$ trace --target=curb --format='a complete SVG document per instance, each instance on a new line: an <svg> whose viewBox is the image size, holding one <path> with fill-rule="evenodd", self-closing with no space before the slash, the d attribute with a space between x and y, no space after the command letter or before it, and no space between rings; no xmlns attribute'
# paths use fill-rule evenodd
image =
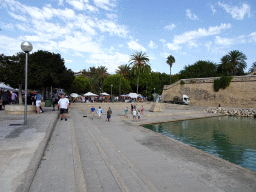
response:
<svg viewBox="0 0 256 192"><path fill-rule="evenodd" d="M21 182L15 191L16 192L28 192L34 179L35 175L40 164L45 151L49 141L50 141L51 137L56 125L57 121L59 117L59 113L55 115L56 117L57 118L53 118L49 124L47 129L46 134L43 140L42 140L34 154L33 158L31 160L29 165L24 173L23 180L22 178Z"/></svg>

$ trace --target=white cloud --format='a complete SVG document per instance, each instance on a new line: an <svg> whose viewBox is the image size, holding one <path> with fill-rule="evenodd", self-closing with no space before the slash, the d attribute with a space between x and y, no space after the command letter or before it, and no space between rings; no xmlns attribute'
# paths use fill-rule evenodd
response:
<svg viewBox="0 0 256 192"><path fill-rule="evenodd" d="M215 12L216 14L216 10L213 5L210 5L210 7L214 16Z"/></svg>
<svg viewBox="0 0 256 192"><path fill-rule="evenodd" d="M217 36L215 38L215 44L226 46L232 45L234 42L234 40L230 38L224 38Z"/></svg>
<svg viewBox="0 0 256 192"><path fill-rule="evenodd" d="M215 37L215 44L223 46L229 46L235 44L242 44L250 41L247 36L241 35L243 36L241 36L234 38L225 38L218 36Z"/></svg>
<svg viewBox="0 0 256 192"><path fill-rule="evenodd" d="M84 36L81 32L77 32L76 31L75 36L67 36L66 35L65 40L58 42L58 47L67 49L71 49L76 51L92 53L96 53L100 52L100 48L98 44L94 42L92 42L92 38L89 36Z"/></svg>
<svg viewBox="0 0 256 192"><path fill-rule="evenodd" d="M249 18L251 15L250 9L251 9L250 5L249 5L245 3L243 3L240 7L236 6L231 6L227 4L221 3L219 0L218 5L225 9L226 12L230 14L231 14L232 18L238 20L243 20L246 14L247 14Z"/></svg>
<svg viewBox="0 0 256 192"><path fill-rule="evenodd" d="M178 45L175 44L167 43L167 47L171 50L180 50L182 47Z"/></svg>
<svg viewBox="0 0 256 192"><path fill-rule="evenodd" d="M159 71L154 68L152 68L153 73L154 72L158 72Z"/></svg>
<svg viewBox="0 0 256 192"><path fill-rule="evenodd" d="M71 56L77 56L84 57L81 53L77 52L76 52Z"/></svg>
<svg viewBox="0 0 256 192"><path fill-rule="evenodd" d="M187 9L186 12L186 16L190 19L194 20L198 20L198 18L193 12L192 14L190 9Z"/></svg>
<svg viewBox="0 0 256 192"><path fill-rule="evenodd" d="M91 54L88 60L86 60L87 63L94 64L97 66L98 66L102 65L107 67L108 68L108 72L113 73L114 73L116 69L117 69L120 64L125 64L129 62L129 60L130 56L128 55L122 54L118 52L113 53L115 54L109 54L111 55L104 53Z"/></svg>
<svg viewBox="0 0 256 192"><path fill-rule="evenodd" d="M158 47L157 46L153 41L149 41L151 42L148 44L149 47L153 49Z"/></svg>
<svg viewBox="0 0 256 192"><path fill-rule="evenodd" d="M18 20L25 22L27 22L27 19L23 16L15 14L11 12L8 12L12 17Z"/></svg>
<svg viewBox="0 0 256 192"><path fill-rule="evenodd" d="M208 51L210 51L212 47L213 43L212 41L209 41L204 44L206 47Z"/></svg>
<svg viewBox="0 0 256 192"><path fill-rule="evenodd" d="M22 40L19 38L12 38L2 35L0 35L0 49L5 51L3 53L7 55L13 55L13 53L21 52L22 51L20 47Z"/></svg>
<svg viewBox="0 0 256 192"><path fill-rule="evenodd" d="M65 63L72 63L74 61L72 60L65 60Z"/></svg>
<svg viewBox="0 0 256 192"><path fill-rule="evenodd" d="M168 25L163 28L167 30L172 30L177 26L174 24L170 24L172 25Z"/></svg>
<svg viewBox="0 0 256 192"><path fill-rule="evenodd" d="M210 26L208 30L204 28L200 28L197 30L186 32L181 35L178 35L174 36L174 38L173 43L179 45L179 44L183 44L189 42L189 41L197 39L203 37L214 35L221 33L221 31L227 29L231 28L231 24L222 24L219 26L211 27Z"/></svg>
<svg viewBox="0 0 256 192"><path fill-rule="evenodd" d="M112 8L116 6L116 0L93 0L95 5L100 8L107 10L111 10Z"/></svg>
<svg viewBox="0 0 256 192"><path fill-rule="evenodd" d="M254 32L249 35L250 39L250 41L252 41L256 42L256 32Z"/></svg>
<svg viewBox="0 0 256 192"><path fill-rule="evenodd" d="M100 30L102 32L108 32L112 35L118 35L124 37L126 36L128 32L124 26L121 26L112 21L107 20L103 19L104 20L100 20L96 21L97 25L97 26Z"/></svg>
<svg viewBox="0 0 256 192"><path fill-rule="evenodd" d="M108 18L112 20L117 20L118 16L115 14L111 14L108 13L106 14L107 18Z"/></svg>
<svg viewBox="0 0 256 192"><path fill-rule="evenodd" d="M130 49L138 50L145 51L147 50L141 45L137 43L137 39L136 41L131 41L127 43Z"/></svg>

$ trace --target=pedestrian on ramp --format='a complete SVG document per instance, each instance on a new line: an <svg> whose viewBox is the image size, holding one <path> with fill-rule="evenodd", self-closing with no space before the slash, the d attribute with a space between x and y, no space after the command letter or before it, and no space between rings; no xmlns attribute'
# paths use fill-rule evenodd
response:
<svg viewBox="0 0 256 192"><path fill-rule="evenodd" d="M65 120L66 122L67 120L67 113L70 106L69 104L69 100L65 97L64 93L61 93L61 97L58 102L58 108L60 111L61 119L62 121L64 116Z"/></svg>

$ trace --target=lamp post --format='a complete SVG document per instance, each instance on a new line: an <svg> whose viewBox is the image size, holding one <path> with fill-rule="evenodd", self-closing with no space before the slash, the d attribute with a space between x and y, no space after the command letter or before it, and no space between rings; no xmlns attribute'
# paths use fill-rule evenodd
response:
<svg viewBox="0 0 256 192"><path fill-rule="evenodd" d="M26 41L21 43L21 48L25 53L26 57L25 64L25 98L24 113L24 125L27 125L27 78L28 62L28 55L31 50L32 52L33 47L31 43Z"/></svg>
<svg viewBox="0 0 256 192"><path fill-rule="evenodd" d="M154 103L155 101L155 87L154 89Z"/></svg>
<svg viewBox="0 0 256 192"><path fill-rule="evenodd" d="M111 103L112 101L112 89L113 85L111 85Z"/></svg>

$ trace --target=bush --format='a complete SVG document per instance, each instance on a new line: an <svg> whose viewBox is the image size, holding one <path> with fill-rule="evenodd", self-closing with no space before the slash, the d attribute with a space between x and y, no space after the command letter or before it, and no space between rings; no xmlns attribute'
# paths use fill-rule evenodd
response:
<svg viewBox="0 0 256 192"><path fill-rule="evenodd" d="M229 86L232 79L232 77L223 76L222 78L221 76L221 78L214 81L214 91L217 92L220 90L218 89L224 89L228 87Z"/></svg>
<svg viewBox="0 0 256 192"><path fill-rule="evenodd" d="M183 85L185 84L185 81L181 80L180 84Z"/></svg>

